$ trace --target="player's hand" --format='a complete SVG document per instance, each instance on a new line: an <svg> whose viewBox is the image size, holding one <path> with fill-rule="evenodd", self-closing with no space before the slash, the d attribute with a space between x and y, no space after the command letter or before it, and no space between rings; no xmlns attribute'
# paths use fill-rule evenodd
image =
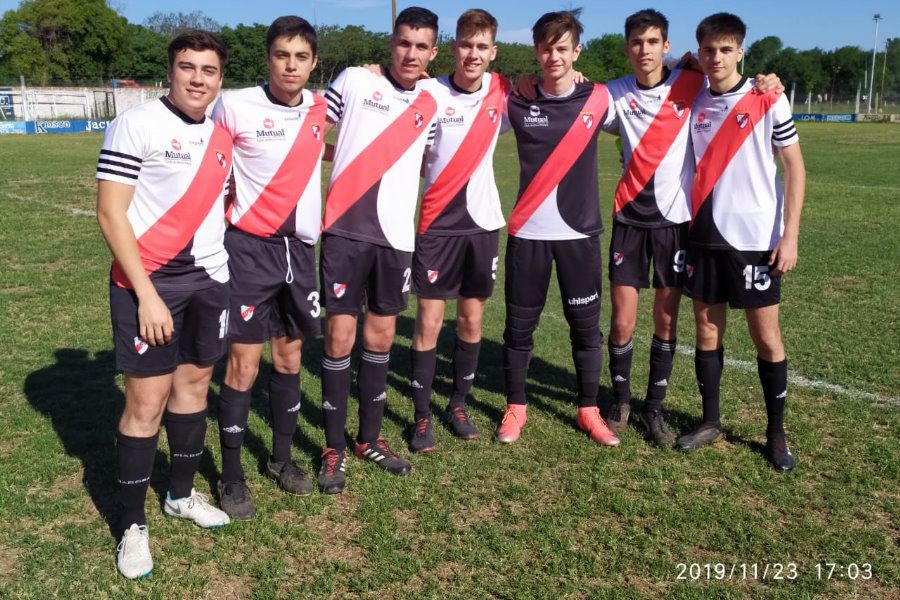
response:
<svg viewBox="0 0 900 600"><path fill-rule="evenodd" d="M679 61L677 67L684 68L700 72L702 72L700 64L697 58L694 54L689 51L683 55Z"/></svg>
<svg viewBox="0 0 900 600"><path fill-rule="evenodd" d="M798 247L797 238L792 236L784 236L777 244L773 250L769 261L770 271L773 276L780 276L794 269L797 263L798 257Z"/></svg>
<svg viewBox="0 0 900 600"><path fill-rule="evenodd" d="M586 83L590 81L582 72L573 69L573 80L575 84Z"/></svg>
<svg viewBox="0 0 900 600"><path fill-rule="evenodd" d="M384 72L382 66L378 64L364 64L360 67L378 76L383 76Z"/></svg>
<svg viewBox="0 0 900 600"><path fill-rule="evenodd" d="M174 324L169 309L155 291L153 293L138 299L138 315L139 335L151 346L160 346L171 341L174 328Z"/></svg>
<svg viewBox="0 0 900 600"><path fill-rule="evenodd" d="M518 77L514 85L512 93L527 100L534 100L537 96L536 87L539 82L539 78L535 75L523 75Z"/></svg>
<svg viewBox="0 0 900 600"><path fill-rule="evenodd" d="M765 94L773 90L783 94L784 88L780 79L776 74L771 73L767 75L758 74L755 79L756 82L753 91L758 94Z"/></svg>

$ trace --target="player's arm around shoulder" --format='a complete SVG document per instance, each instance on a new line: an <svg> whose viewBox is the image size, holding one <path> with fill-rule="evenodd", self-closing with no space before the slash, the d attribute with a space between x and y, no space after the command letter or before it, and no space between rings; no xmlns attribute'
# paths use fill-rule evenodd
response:
<svg viewBox="0 0 900 600"><path fill-rule="evenodd" d="M784 168L785 195L784 202L784 233L772 253L770 263L773 267L773 274L777 276L789 272L796 266L798 258L799 228L801 214L804 201L806 177L805 165L799 142L791 145L779 148L778 152Z"/></svg>

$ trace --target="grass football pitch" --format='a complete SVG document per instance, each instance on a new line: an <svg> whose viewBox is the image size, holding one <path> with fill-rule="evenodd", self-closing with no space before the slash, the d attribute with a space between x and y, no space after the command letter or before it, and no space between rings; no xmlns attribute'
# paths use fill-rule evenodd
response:
<svg viewBox="0 0 900 600"><path fill-rule="evenodd" d="M722 394L726 441L692 453L653 449L636 428L628 430L619 449L600 448L575 429L574 375L558 291L552 290L538 330L528 389L532 407L521 441L509 447L494 443L491 433L504 409L501 342L504 315L502 267L486 317L485 338L471 413L483 435L475 442L461 442L437 425L438 449L430 456L414 456L411 477L391 478L372 464L350 459L348 489L340 496L289 497L259 473L271 445L265 384L255 390L247 441L242 457L259 511L255 519L210 532L164 516L160 506L168 472L166 437L162 435L147 507L155 569L147 580L129 582L117 575L110 525L116 510L114 432L124 399L112 360L107 290L109 258L93 216L98 135L3 137L0 143L0 598L413 598L899 598L900 594L900 298L897 270L900 260L900 128L895 125L801 124L799 128L809 174L798 269L784 279L782 323L792 378L785 424L800 467L786 476L775 473L763 457L765 414L750 340L741 313L731 311ZM391 366L384 433L390 444L405 450L405 429L412 423L408 353L415 312L401 315ZM304 404L293 453L300 464L314 472L324 440L320 410L321 338L307 342L303 363ZM693 317L685 300L667 406L674 429L684 433L698 424L700 409L691 356ZM495 164L507 215L517 188L515 145L509 135L499 143ZM634 394L643 398L651 327L646 294L635 338ZM451 387L452 320L441 335L434 404L442 408ZM195 484L205 494L214 489L220 463L215 421L210 418L206 454ZM602 211L606 219L619 167L611 137L601 143ZM210 396L213 417L223 369L217 368ZM604 289L603 330L608 331L608 289ZM604 367L601 395L608 399L608 374ZM355 400L348 429L356 432Z"/></svg>

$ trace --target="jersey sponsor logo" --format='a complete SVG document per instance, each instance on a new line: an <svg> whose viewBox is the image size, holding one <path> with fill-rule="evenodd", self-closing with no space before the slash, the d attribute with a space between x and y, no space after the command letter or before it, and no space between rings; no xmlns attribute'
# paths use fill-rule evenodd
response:
<svg viewBox="0 0 900 600"><path fill-rule="evenodd" d="M347 285L343 283L333 283L333 292L336 297L339 298L343 297L345 294L347 289Z"/></svg>
<svg viewBox="0 0 900 600"><path fill-rule="evenodd" d="M529 109L529 116L523 117L523 127L549 127L549 116L545 115L542 116L540 107L536 105L531 105Z"/></svg>
<svg viewBox="0 0 900 600"><path fill-rule="evenodd" d="M232 425L221 429L225 432L235 434L243 432L245 429L242 427L238 425Z"/></svg>
<svg viewBox="0 0 900 600"><path fill-rule="evenodd" d="M382 100L383 96L381 92L377 90L373 92L372 97L376 102L380 102Z"/></svg>
<svg viewBox="0 0 900 600"><path fill-rule="evenodd" d="M173 139L171 143L175 151L164 150L164 160L168 163L190 163L192 159L191 152L181 152L182 144L177 140Z"/></svg>
<svg viewBox="0 0 900 600"><path fill-rule="evenodd" d="M370 110L384 114L388 114L390 110L390 104L382 103L383 95L380 91L377 90L372 93L372 99L367 98L363 98L362 103L364 109Z"/></svg>
<svg viewBox="0 0 900 600"><path fill-rule="evenodd" d="M171 146L176 152L180 151L182 148L182 146L178 139L173 138L170 142Z"/></svg>
<svg viewBox="0 0 900 600"><path fill-rule="evenodd" d="M264 119L263 124L264 129L265 129L269 130L274 128L274 122L270 117L269 119L268 117Z"/></svg>
<svg viewBox="0 0 900 600"><path fill-rule="evenodd" d="M445 110L445 115L449 117L451 117L455 115L455 108L451 106L448 106Z"/></svg>
<svg viewBox="0 0 900 600"><path fill-rule="evenodd" d="M256 137L257 141L283 140L286 139L286 133L284 128L276 130L266 127L266 123L264 121L264 129L260 130L256 130ZM271 122L271 118L267 121Z"/></svg>
<svg viewBox="0 0 900 600"><path fill-rule="evenodd" d="M623 111L626 117L635 117L639 118L647 116L647 112L642 108L640 106L636 99L633 96L628 103L629 108Z"/></svg>
<svg viewBox="0 0 900 600"><path fill-rule="evenodd" d="M624 253L620 252L614 252L613 255L613 261L615 266L620 266L624 261L625 257Z"/></svg>
<svg viewBox="0 0 900 600"><path fill-rule="evenodd" d="M593 114L589 112L581 112L582 121L587 129L591 128L593 124Z"/></svg>
<svg viewBox="0 0 900 600"><path fill-rule="evenodd" d="M567 304L571 306L578 306L590 304L599 300L599 292L595 292L589 296L572 298L567 299Z"/></svg>
<svg viewBox="0 0 900 600"><path fill-rule="evenodd" d="M698 132L709 131L712 127L712 122L706 120L706 116L705 112L700 112L697 117L697 122L693 124L693 131Z"/></svg>
<svg viewBox="0 0 900 600"><path fill-rule="evenodd" d="M465 122L465 119L463 115L455 116L455 111L452 107L448 107L445 117L439 117L438 122L443 127L455 127L464 126Z"/></svg>
<svg viewBox="0 0 900 600"><path fill-rule="evenodd" d="M143 355L147 351L149 347L148 343L139 337L134 337L133 343L135 350L139 355Z"/></svg>
<svg viewBox="0 0 900 600"><path fill-rule="evenodd" d="M736 114L736 120L740 129L744 129L750 122L750 117L749 113L742 112Z"/></svg>
<svg viewBox="0 0 900 600"><path fill-rule="evenodd" d="M433 284L436 282L439 276L439 270L427 270L426 274L427 276L428 281Z"/></svg>
<svg viewBox="0 0 900 600"><path fill-rule="evenodd" d="M240 309L240 313L242 318L245 322L248 321L252 318L255 311L255 306L241 305Z"/></svg>

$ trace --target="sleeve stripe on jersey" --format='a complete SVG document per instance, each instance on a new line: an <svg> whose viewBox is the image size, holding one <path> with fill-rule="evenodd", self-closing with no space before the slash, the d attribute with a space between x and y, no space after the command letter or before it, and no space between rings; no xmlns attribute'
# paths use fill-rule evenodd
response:
<svg viewBox="0 0 900 600"><path fill-rule="evenodd" d="M100 155L106 155L120 158L129 160L138 163L142 163L142 159L134 156L110 150L102 149L100 151Z"/></svg>
<svg viewBox="0 0 900 600"><path fill-rule="evenodd" d="M122 162L115 161L100 157L98 161L99 164L111 165L112 166L119 167L136 171L140 171L141 167L140 165L135 165Z"/></svg>
<svg viewBox="0 0 900 600"><path fill-rule="evenodd" d="M786 122L779 124L774 125L773 130L777 133L781 133L790 127L792 127L794 122L793 118L789 118Z"/></svg>
<svg viewBox="0 0 900 600"><path fill-rule="evenodd" d="M338 114L342 112L344 105L342 98L333 88L329 88L325 94L325 98L328 104L329 109Z"/></svg>
<svg viewBox="0 0 900 600"><path fill-rule="evenodd" d="M138 180L138 175L134 173L123 172L98 166L97 171L99 173L105 173L117 176L122 177Z"/></svg>
<svg viewBox="0 0 900 600"><path fill-rule="evenodd" d="M791 129L782 133L773 133L773 140L778 141L784 141L793 137L797 135L796 129Z"/></svg>

